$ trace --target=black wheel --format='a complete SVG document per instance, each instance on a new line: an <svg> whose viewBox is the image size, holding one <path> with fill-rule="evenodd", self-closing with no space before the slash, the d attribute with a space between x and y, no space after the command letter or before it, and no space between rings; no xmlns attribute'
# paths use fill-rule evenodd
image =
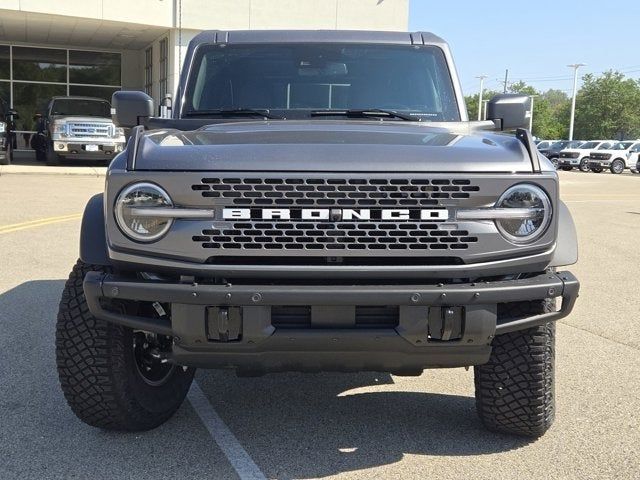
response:
<svg viewBox="0 0 640 480"><path fill-rule="evenodd" d="M584 157L586 158L581 159L579 166L579 170L583 172L587 172L590 170L589 165L589 157Z"/></svg>
<svg viewBox="0 0 640 480"><path fill-rule="evenodd" d="M494 337L491 357L487 364L474 367L476 405L478 414L482 422L488 429L499 432L531 437L540 437L548 430L554 421L555 409L554 384L555 337L555 323L551 322L541 326L501 335ZM553 303L546 301L538 301L503 305L511 317L547 312L553 310Z"/></svg>
<svg viewBox="0 0 640 480"><path fill-rule="evenodd" d="M601 173L603 172L603 168L601 167L591 167L591 171L595 173Z"/></svg>
<svg viewBox="0 0 640 480"><path fill-rule="evenodd" d="M570 171L574 168L571 166L564 166L560 168L564 171Z"/></svg>
<svg viewBox="0 0 640 480"><path fill-rule="evenodd" d="M172 340L168 337L137 331L100 320L92 316L87 307L82 285L85 274L89 271L109 271L104 267L86 264L79 260L72 271L63 291L56 325L56 359L60 383L66 400L77 417L89 425L110 430L138 431L153 429L168 420L181 405L190 387L195 370L165 363L159 358L158 351L169 348Z"/></svg>
<svg viewBox="0 0 640 480"><path fill-rule="evenodd" d="M611 163L610 168L611 173L616 174L622 174L625 168L625 164L623 160L619 159L616 159Z"/></svg>
<svg viewBox="0 0 640 480"><path fill-rule="evenodd" d="M550 158L550 160L552 163L555 169L558 169L559 167L559 162L558 158L554 157Z"/></svg>

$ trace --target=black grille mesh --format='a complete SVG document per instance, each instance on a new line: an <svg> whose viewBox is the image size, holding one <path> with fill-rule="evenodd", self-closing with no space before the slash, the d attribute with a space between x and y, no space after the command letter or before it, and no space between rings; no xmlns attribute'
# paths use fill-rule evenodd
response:
<svg viewBox="0 0 640 480"><path fill-rule="evenodd" d="M463 250L468 248L470 244L478 242L478 237L470 236L467 230L441 230L436 223L412 222L393 223L385 222L358 223L350 222L331 223L313 222L280 221L276 222L239 222L220 228L205 229L198 235L192 237L193 241L201 244L203 248L230 250L238 249L249 250L363 250Z"/></svg>
<svg viewBox="0 0 640 480"><path fill-rule="evenodd" d="M201 183L191 185L192 190L201 192L202 197L226 200L228 204L242 206L296 206L307 207L330 206L389 207L408 206L435 206L443 199L467 199L480 188L468 179L378 179L352 178L348 179L260 178L202 178Z"/></svg>

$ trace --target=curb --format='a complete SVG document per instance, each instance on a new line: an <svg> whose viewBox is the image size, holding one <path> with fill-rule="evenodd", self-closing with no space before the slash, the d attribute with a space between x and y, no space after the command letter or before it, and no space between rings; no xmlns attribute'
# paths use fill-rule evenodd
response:
<svg viewBox="0 0 640 480"><path fill-rule="evenodd" d="M7 175L39 175L88 176L100 178L106 175L107 167L101 167L96 168L92 167L66 167L19 165L2 165L0 168L0 176Z"/></svg>

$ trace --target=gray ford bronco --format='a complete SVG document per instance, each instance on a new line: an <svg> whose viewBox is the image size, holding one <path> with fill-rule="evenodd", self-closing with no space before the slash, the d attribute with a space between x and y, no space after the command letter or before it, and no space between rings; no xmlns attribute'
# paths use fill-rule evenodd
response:
<svg viewBox="0 0 640 480"><path fill-rule="evenodd" d="M559 179L551 163L539 154L528 131L528 98L501 94L488 104L489 121L470 123L448 45L430 33L322 31L212 31L199 34L189 46L171 114L155 118L152 99L140 92L117 92L113 99L115 125L133 130L126 149L110 164L104 192L89 200L82 222L79 259L64 288L57 321L57 363L62 389L74 413L84 422L101 428L132 431L154 428L168 419L182 404L197 368L229 368L244 376L284 371L378 371L417 376L426 368L474 367L477 411L483 424L491 430L535 437L542 435L554 420L555 322L571 312L580 287L574 275L560 268L577 262L577 236L569 211L559 198Z"/></svg>

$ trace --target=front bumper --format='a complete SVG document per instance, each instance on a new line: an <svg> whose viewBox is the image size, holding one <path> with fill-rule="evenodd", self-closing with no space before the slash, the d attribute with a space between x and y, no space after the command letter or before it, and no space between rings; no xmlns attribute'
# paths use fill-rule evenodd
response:
<svg viewBox="0 0 640 480"><path fill-rule="evenodd" d="M431 367L455 367L482 364L489 360L493 336L539 325L562 318L570 313L578 296L579 282L570 272L543 273L530 278L495 282L425 285L221 285L172 283L139 280L91 271L84 280L84 290L89 310L98 318L132 328L173 336L175 344L168 360L184 365L212 368L233 368L255 372L295 370L302 371L326 370L412 372ZM554 298L562 297L561 309L554 312L515 318L498 317L498 304ZM391 327L375 328L354 324L352 316L357 306L397 306L397 323ZM104 306L104 299L168 303L170 314L157 318L124 314ZM272 311L279 306L302 306L312 308L311 324L303 327L274 327ZM228 328L237 332L232 341L219 335L218 328ZM320 311L317 324L313 316L314 306ZM228 312L222 317L212 317L212 312Z"/></svg>
<svg viewBox="0 0 640 480"><path fill-rule="evenodd" d="M580 162L579 158L559 158L558 161L559 166L570 166L574 167L579 166Z"/></svg>
<svg viewBox="0 0 640 480"><path fill-rule="evenodd" d="M609 168L611 164L611 160L590 160L589 162L589 166L592 170L594 168L598 169L603 168L601 169Z"/></svg>
<svg viewBox="0 0 640 480"><path fill-rule="evenodd" d="M75 140L71 141L61 140L54 140L53 145L54 151L60 156L71 159L73 158L84 159L111 159L116 155L122 151L124 147L124 143L104 141L93 141Z"/></svg>

